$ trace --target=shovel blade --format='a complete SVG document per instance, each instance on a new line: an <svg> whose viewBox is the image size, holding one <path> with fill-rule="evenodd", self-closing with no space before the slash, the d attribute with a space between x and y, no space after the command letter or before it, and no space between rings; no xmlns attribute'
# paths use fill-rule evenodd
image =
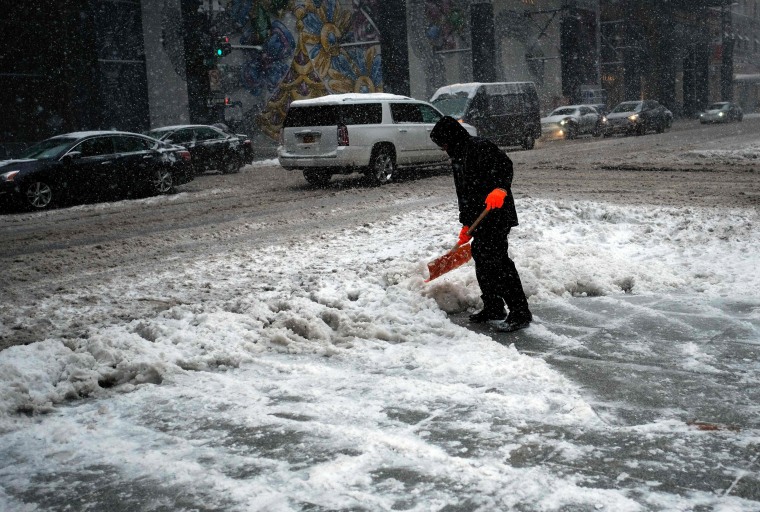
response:
<svg viewBox="0 0 760 512"><path fill-rule="evenodd" d="M454 269L468 262L472 257L470 244L464 244L450 251L444 255L429 263L428 262L429 278L424 281L429 282Z"/></svg>

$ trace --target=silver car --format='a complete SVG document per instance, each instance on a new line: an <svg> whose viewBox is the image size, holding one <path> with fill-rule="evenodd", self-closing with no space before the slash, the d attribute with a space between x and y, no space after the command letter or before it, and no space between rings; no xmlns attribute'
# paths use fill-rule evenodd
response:
<svg viewBox="0 0 760 512"><path fill-rule="evenodd" d="M542 137L553 138L559 138L574 139L580 135L587 134L595 136L601 135L602 127L602 117L594 107L586 105L572 105L556 108L547 116L541 119L542 133Z"/></svg>

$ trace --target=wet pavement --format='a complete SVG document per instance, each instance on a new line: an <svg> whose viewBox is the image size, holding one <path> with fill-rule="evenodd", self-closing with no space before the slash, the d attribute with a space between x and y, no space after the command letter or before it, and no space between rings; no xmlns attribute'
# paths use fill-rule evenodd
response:
<svg viewBox="0 0 760 512"><path fill-rule="evenodd" d="M760 328L760 301L739 301L686 296L659 297L626 295L617 297L580 297L541 304L532 308L536 322L528 329L514 333L501 333L485 325L470 325L465 314L453 316L453 322L487 335L503 345L513 344L522 353L541 358L581 387L582 394L608 428L604 430L571 431L550 427L530 426L536 439L533 447L526 445L512 456L512 466L542 466L562 475L575 475L580 482L591 487L626 490L629 497L654 510L671 510L666 503L647 503L648 491L688 497L737 497L750 501L742 504L760 510ZM551 437L588 448L577 457L558 456ZM696 507L690 510L715 510L714 504Z"/></svg>

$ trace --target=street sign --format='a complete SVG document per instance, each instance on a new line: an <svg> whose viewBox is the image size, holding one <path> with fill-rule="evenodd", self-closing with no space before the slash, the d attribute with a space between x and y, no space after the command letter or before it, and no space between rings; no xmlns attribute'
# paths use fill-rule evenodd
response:
<svg viewBox="0 0 760 512"><path fill-rule="evenodd" d="M221 91L221 72L217 69L213 69L208 71L209 83L209 87L210 91L215 92Z"/></svg>

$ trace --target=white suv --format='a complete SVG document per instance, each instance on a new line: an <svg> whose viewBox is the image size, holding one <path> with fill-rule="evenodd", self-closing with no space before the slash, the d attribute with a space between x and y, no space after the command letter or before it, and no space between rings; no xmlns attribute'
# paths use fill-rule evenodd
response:
<svg viewBox="0 0 760 512"><path fill-rule="evenodd" d="M428 103L403 96L380 93L365 94L341 94L291 102L283 127L278 155L280 165L287 170L302 170L307 181L315 185L327 183L333 174L347 174L361 170L377 185L391 181L398 167L439 166L448 162L448 155L430 140L430 131L443 114ZM475 127L463 124L470 134L476 135Z"/></svg>

